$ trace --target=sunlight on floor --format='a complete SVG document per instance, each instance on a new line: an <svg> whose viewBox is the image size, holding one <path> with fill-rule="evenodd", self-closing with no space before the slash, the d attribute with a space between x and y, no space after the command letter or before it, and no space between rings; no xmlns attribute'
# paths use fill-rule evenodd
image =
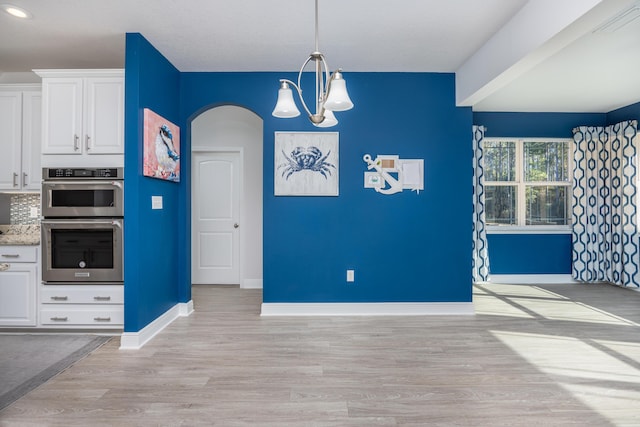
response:
<svg viewBox="0 0 640 427"><path fill-rule="evenodd" d="M474 285L474 306L477 315L498 316L504 318L505 329L490 331L493 335L539 371L546 374L561 387L569 392L577 399L610 420L623 421L623 425L640 425L640 411L637 403L640 399L640 324L587 304L575 301L534 285L492 284ZM523 318L537 319L553 327L555 321L566 332L567 321L571 325L569 330L575 330L575 336L540 334L533 330L520 330L528 324L516 322ZM589 325L606 325L610 330L612 336L603 335L602 328ZM508 318L512 318L514 322L510 324ZM611 339L614 336L622 340Z"/></svg>
<svg viewBox="0 0 640 427"><path fill-rule="evenodd" d="M625 342L557 336L501 331L492 331L493 335L531 364L557 381L558 385L569 391L579 400L604 416L617 419L626 418L629 423L640 423L640 412L637 408L637 402L640 402L640 344L635 342ZM630 334L639 332L631 327Z"/></svg>
<svg viewBox="0 0 640 427"><path fill-rule="evenodd" d="M473 300L476 313L477 314L523 318L534 318L533 313L529 313L520 306L510 301L513 297L520 297L543 298L546 300L566 300L566 298L548 291L531 286L496 284L491 284L485 285L475 285Z"/></svg>
<svg viewBox="0 0 640 427"><path fill-rule="evenodd" d="M640 326L636 323L591 306L570 300L563 296L535 286L521 285L489 284L491 285L475 285L474 290L474 307L477 314L526 318L540 318L554 320L608 324L612 324Z"/></svg>
<svg viewBox="0 0 640 427"><path fill-rule="evenodd" d="M630 325L636 325L635 323L614 315L580 303L571 301L558 301L536 300L517 298L511 298L510 301L517 305L525 308L529 311L534 313L538 316L546 319L555 320L609 324Z"/></svg>
<svg viewBox="0 0 640 427"><path fill-rule="evenodd" d="M482 314L483 315L504 316L522 318L532 318L534 317L510 303L489 295L480 295L474 294L473 301L476 315Z"/></svg>
<svg viewBox="0 0 640 427"><path fill-rule="evenodd" d="M473 289L490 294L498 294L502 296L511 296L532 297L563 300L569 300L566 297L535 286L526 285L489 283L491 284L476 285Z"/></svg>

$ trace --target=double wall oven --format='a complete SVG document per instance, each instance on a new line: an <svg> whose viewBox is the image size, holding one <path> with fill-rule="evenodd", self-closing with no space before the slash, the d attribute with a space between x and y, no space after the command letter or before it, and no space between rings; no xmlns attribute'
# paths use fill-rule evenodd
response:
<svg viewBox="0 0 640 427"><path fill-rule="evenodd" d="M42 276L44 284L123 284L123 261L124 189L123 168L95 168L91 169L69 168L43 168L42 211L43 219L41 223L42 243Z"/></svg>

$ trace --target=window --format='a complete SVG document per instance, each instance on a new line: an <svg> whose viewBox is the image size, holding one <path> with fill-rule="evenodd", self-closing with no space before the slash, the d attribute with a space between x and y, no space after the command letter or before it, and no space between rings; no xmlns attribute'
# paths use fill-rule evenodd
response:
<svg viewBox="0 0 640 427"><path fill-rule="evenodd" d="M484 148L484 168L486 223L490 226L566 226L570 224L571 180L569 170L571 139L507 139L486 138Z"/></svg>

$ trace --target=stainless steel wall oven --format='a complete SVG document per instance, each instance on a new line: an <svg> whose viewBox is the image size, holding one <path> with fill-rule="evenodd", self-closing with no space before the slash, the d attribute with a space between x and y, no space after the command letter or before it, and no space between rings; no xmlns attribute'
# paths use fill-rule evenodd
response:
<svg viewBox="0 0 640 427"><path fill-rule="evenodd" d="M42 210L43 218L41 225L42 239L42 275L44 284L114 284L123 283L123 242L124 212L123 200L124 184L122 168L77 169L71 168L44 168L43 173Z"/></svg>

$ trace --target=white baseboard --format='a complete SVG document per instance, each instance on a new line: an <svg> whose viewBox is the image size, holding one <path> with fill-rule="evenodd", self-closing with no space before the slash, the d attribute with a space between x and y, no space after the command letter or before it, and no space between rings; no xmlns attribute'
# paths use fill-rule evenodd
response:
<svg viewBox="0 0 640 427"><path fill-rule="evenodd" d="M561 284L578 283L577 281L573 280L571 274L537 274L529 275L523 274L525 275L490 275L490 280L485 283L516 284Z"/></svg>
<svg viewBox="0 0 640 427"><path fill-rule="evenodd" d="M120 350L137 350L141 348L148 342L176 319L179 317L184 317L190 315L193 311L193 300L186 303L178 303L172 307L138 332L124 332L121 336L121 341Z"/></svg>
<svg viewBox="0 0 640 427"><path fill-rule="evenodd" d="M182 317L186 317L193 313L194 309L194 305L193 300L188 301L190 302L184 303L180 303L178 304L179 310L179 316Z"/></svg>
<svg viewBox="0 0 640 427"><path fill-rule="evenodd" d="M262 289L263 287L263 280L261 279L244 279L242 284L241 287L243 289Z"/></svg>
<svg viewBox="0 0 640 427"><path fill-rule="evenodd" d="M457 302L444 302L440 303L263 303L261 309L261 316L407 316L430 315L471 315L475 314L473 303Z"/></svg>

